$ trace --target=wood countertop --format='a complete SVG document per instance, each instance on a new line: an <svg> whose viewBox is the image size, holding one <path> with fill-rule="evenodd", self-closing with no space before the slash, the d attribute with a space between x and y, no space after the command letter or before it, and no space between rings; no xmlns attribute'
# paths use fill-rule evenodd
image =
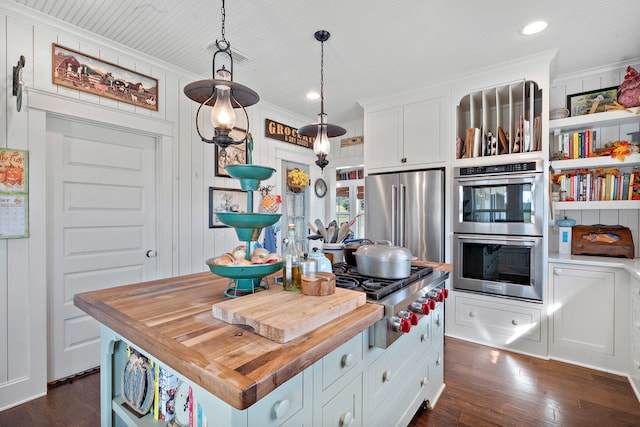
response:
<svg viewBox="0 0 640 427"><path fill-rule="evenodd" d="M74 295L74 304L141 350L146 352L238 410L248 408L273 390L382 318L384 309L380 304L366 304L311 332L282 345L256 334L241 326L228 324L212 317L212 305L227 299L224 293L228 280L207 272L146 282ZM270 278L270 286L279 286L272 283Z"/></svg>

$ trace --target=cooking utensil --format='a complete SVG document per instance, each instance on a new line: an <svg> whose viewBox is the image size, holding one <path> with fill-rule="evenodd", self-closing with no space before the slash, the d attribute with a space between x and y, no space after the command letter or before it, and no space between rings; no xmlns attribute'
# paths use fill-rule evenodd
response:
<svg viewBox="0 0 640 427"><path fill-rule="evenodd" d="M393 246L390 241L380 240L382 241L375 241L373 245L364 245L358 248L355 253L358 274L388 279L401 279L409 277L411 268L411 260L412 254L408 249L398 246Z"/></svg>
<svg viewBox="0 0 640 427"><path fill-rule="evenodd" d="M344 257L346 263L353 266L356 266L356 262L355 253L358 248L363 245L373 244L372 240L366 239L358 239L360 240L351 241L348 243L346 243L343 249Z"/></svg>
<svg viewBox="0 0 640 427"><path fill-rule="evenodd" d="M326 242L327 235L326 237L326 229L323 223L320 219L316 219L315 222L315 223L317 227L317 233L323 236L323 238Z"/></svg>
<svg viewBox="0 0 640 427"><path fill-rule="evenodd" d="M331 225L331 226L328 227L327 232L327 239L324 241L327 243L335 243L334 236L334 234L337 238L337 236L335 232L336 231L335 227Z"/></svg>
<svg viewBox="0 0 640 427"><path fill-rule="evenodd" d="M336 243L341 243L345 240L349 233L350 229L349 224L346 222L340 226L338 233Z"/></svg>

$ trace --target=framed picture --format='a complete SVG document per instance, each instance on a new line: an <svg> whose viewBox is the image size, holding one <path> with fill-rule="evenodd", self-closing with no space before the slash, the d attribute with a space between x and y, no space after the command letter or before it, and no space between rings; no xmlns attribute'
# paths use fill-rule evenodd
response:
<svg viewBox="0 0 640 427"><path fill-rule="evenodd" d="M567 107L572 117L606 111L606 107L610 105L614 105L614 102L617 101L617 86L601 89L569 95L567 97Z"/></svg>
<svg viewBox="0 0 640 427"><path fill-rule="evenodd" d="M127 69L91 56L53 43L52 48L52 82L57 85L130 104L143 108L158 111L158 80L149 76Z"/></svg>
<svg viewBox="0 0 640 427"><path fill-rule="evenodd" d="M228 146L225 150L225 154L221 156L222 149L216 145L216 153L215 176L222 177L229 177L229 175L225 169L226 165L247 164L247 151L246 142L241 144Z"/></svg>
<svg viewBox="0 0 640 427"><path fill-rule="evenodd" d="M228 226L218 221L215 212L239 212L246 211L248 199L248 193L239 189L235 189L214 187L209 187L209 228L223 228Z"/></svg>

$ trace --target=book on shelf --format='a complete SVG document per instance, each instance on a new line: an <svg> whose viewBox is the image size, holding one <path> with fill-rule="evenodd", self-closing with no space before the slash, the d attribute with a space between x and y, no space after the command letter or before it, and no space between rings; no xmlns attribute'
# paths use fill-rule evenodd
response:
<svg viewBox="0 0 640 427"><path fill-rule="evenodd" d="M555 135L555 150L557 153L556 158L569 159L580 159L594 157L599 147L598 132L597 130L590 129L581 131L560 133Z"/></svg>
<svg viewBox="0 0 640 427"><path fill-rule="evenodd" d="M160 398L159 405L160 409L159 414L160 419L167 422L173 420L175 416L175 404L174 406L175 395L179 384L179 380L177 376L167 371L164 367L160 367L159 372L159 391L158 391Z"/></svg>
<svg viewBox="0 0 640 427"><path fill-rule="evenodd" d="M634 183L637 187L638 177L637 172L630 172L600 173L590 170L581 170L559 175L555 180L555 184L560 192L564 192L567 201L608 201L633 200L634 194Z"/></svg>

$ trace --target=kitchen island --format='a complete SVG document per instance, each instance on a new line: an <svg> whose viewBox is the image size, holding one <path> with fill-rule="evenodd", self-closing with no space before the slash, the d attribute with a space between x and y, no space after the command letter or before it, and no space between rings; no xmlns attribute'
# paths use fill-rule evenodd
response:
<svg viewBox="0 0 640 427"><path fill-rule="evenodd" d="M223 295L228 280L207 272L78 294L74 298L75 305L102 323L101 370L101 425L155 425L148 415L141 421L122 408L120 393L120 373L126 361L126 346L131 346L189 383L208 420L215 420L217 425L279 425L311 420L313 425L324 423L321 413L333 404L339 405L349 401L341 392L354 397L349 405L356 409L335 413L342 424L363 425L364 412L376 410L362 401L370 375L369 362L376 361L389 352L368 346L367 329L383 317L383 306L368 303L292 341L281 344L258 335L240 325L232 325L213 318L211 306L228 298ZM424 316L423 326L417 327L404 338L430 344L432 338L431 321L435 316ZM418 350L415 356L403 355L403 361L414 362L422 355ZM444 385L434 386L439 394ZM276 286L269 277L270 286ZM294 306L282 310L295 310ZM423 388L428 385L425 378Z"/></svg>

